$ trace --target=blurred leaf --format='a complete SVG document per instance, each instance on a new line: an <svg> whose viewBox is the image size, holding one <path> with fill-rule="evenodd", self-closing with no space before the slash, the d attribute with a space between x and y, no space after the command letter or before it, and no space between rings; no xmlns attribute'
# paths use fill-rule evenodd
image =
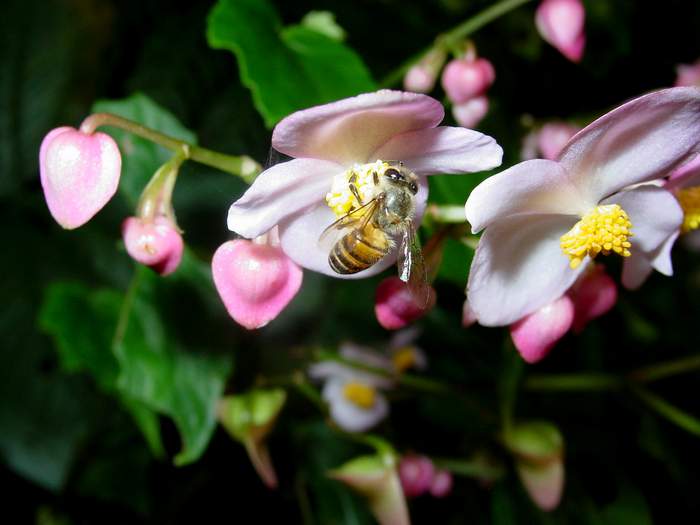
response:
<svg viewBox="0 0 700 525"><path fill-rule="evenodd" d="M474 249L461 241L449 238L445 241L442 261L436 278L448 281L461 289L466 289L467 280L471 263L474 253Z"/></svg>
<svg viewBox="0 0 700 525"><path fill-rule="evenodd" d="M157 169L164 163L172 157L172 152L156 144L116 128L105 128L118 144L122 155L122 173L119 189L131 206L135 206L143 189ZM92 108L92 112L106 112L115 114L181 140L196 144L196 136L182 125L171 113L159 106L144 94L137 93L127 98L119 100L102 100L95 103Z"/></svg>
<svg viewBox="0 0 700 525"><path fill-rule="evenodd" d="M337 41L341 42L345 40L346 34L345 30L337 24L334 13L327 11L311 11L305 15L301 21L301 25L325 35Z"/></svg>
<svg viewBox="0 0 700 525"><path fill-rule="evenodd" d="M210 46L216 49L225 49L234 53L238 61L242 81L252 92L255 105L269 127L296 110L373 90L375 86L367 69L356 53L326 34L302 25L283 27L279 15L267 0L220 0L211 12L208 19L207 36Z"/></svg>
<svg viewBox="0 0 700 525"><path fill-rule="evenodd" d="M617 499L612 503L603 508L601 512L602 521L607 525L652 525L653 521L650 511L645 499L637 488L628 483L623 483L620 488L620 492Z"/></svg>

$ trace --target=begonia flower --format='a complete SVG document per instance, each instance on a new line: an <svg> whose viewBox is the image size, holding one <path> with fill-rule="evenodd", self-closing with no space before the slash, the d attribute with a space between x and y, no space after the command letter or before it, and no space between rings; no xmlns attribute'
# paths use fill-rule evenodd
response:
<svg viewBox="0 0 700 525"><path fill-rule="evenodd" d="M404 86L405 90L419 93L428 93L433 90L439 73L446 60L446 53L440 46L436 46L423 56L417 63L413 64L407 72L404 78Z"/></svg>
<svg viewBox="0 0 700 525"><path fill-rule="evenodd" d="M258 176L250 188L229 208L228 227L245 238L254 238L278 224L282 250L300 266L331 276L345 278L363 278L379 273L396 261L396 251L392 252L366 270L350 275L339 275L328 264L329 249L318 242L323 230L358 203L349 188L349 179L355 170L370 173L373 164L399 160L419 177L414 224L419 225L425 208L428 190L426 176L433 174L452 174L487 170L501 164L502 150L493 139L475 131L461 128L438 126L444 116L444 109L438 101L425 95L387 90L382 90L299 111L285 118L275 127L272 137L273 149L295 158L270 167ZM367 181L357 181L359 194L369 197L374 190L371 176Z"/></svg>
<svg viewBox="0 0 700 525"><path fill-rule="evenodd" d="M535 158L542 158L550 160L556 160L562 150L567 143L581 128L565 122L552 121L546 123L539 129L528 134L525 138L523 147L521 153L522 160L527 160Z"/></svg>
<svg viewBox="0 0 700 525"><path fill-rule="evenodd" d="M536 26L542 38L562 53L565 57L574 62L579 62L583 55L585 44L584 24L585 20L585 8L580 0L543 0L536 11Z"/></svg>
<svg viewBox="0 0 700 525"><path fill-rule="evenodd" d="M321 396L329 405L330 416L339 427L349 432L363 432L373 427L388 415L390 405L381 390L392 388L394 384L393 380L382 375L376 374L334 361L315 363L309 370L310 377L325 381ZM387 357L368 348L345 342L340 349L340 355L345 359L383 370L392 371L392 363Z"/></svg>
<svg viewBox="0 0 700 525"><path fill-rule="evenodd" d="M382 327L388 330L395 330L405 327L420 318L433 308L436 298L435 290L430 286L428 301L424 307L420 306L409 289L408 285L396 276L390 276L381 281L377 288L375 296L375 313L377 320Z"/></svg>
<svg viewBox="0 0 700 525"><path fill-rule="evenodd" d="M449 62L443 71L441 79L442 85L450 101L455 105L463 104L472 99L483 95L495 80L495 71L491 62L486 59L468 55L467 57L455 59Z"/></svg>
<svg viewBox="0 0 700 525"><path fill-rule="evenodd" d="M184 246L182 237L176 226L168 217L160 216L153 219L147 219L135 217L128 217L122 224L122 234L127 252L134 260L151 268L156 272L163 276L173 273L179 265L182 258Z"/></svg>
<svg viewBox="0 0 700 525"><path fill-rule="evenodd" d="M442 498L448 495L452 491L453 481L453 475L447 470L441 469L436 471L431 485L429 491L432 496L436 498Z"/></svg>
<svg viewBox="0 0 700 525"><path fill-rule="evenodd" d="M230 316L238 323L248 329L256 329L264 326L279 315L299 291L303 278L303 272L279 247L275 229L251 241L239 239L226 242L217 249L212 260L212 273L215 286Z"/></svg>
<svg viewBox="0 0 700 525"><path fill-rule="evenodd" d="M421 371L427 367L427 358L423 350L414 344L414 342L420 334L420 330L413 327L411 327L395 332L389 343L388 350L389 357L393 365L394 372L400 374L410 369Z"/></svg>
<svg viewBox="0 0 700 525"><path fill-rule="evenodd" d="M676 67L677 76L675 82L675 86L696 86L700 87L700 59L693 64L681 64Z"/></svg>
<svg viewBox="0 0 700 525"><path fill-rule="evenodd" d="M516 348L524 360L528 363L533 364L544 358L559 340L570 330L574 317L574 303L566 294L562 297L528 315L511 325L510 330L512 340Z"/></svg>
<svg viewBox="0 0 700 525"><path fill-rule="evenodd" d="M571 288L568 293L574 304L574 317L572 327L573 333L580 333L588 323L610 311L617 302L618 294L617 286L614 280L607 274L603 265L596 264L589 267Z"/></svg>
<svg viewBox="0 0 700 525"><path fill-rule="evenodd" d="M678 230L683 218L681 209L671 192L652 184L638 184L657 179L700 152L700 88L670 88L637 98L601 117L574 136L561 153L558 161L540 160L525 161L485 180L470 195L464 208L474 233L484 230L472 263L467 290L469 302L481 324L489 326L508 325L561 297L584 271L587 262L598 255L616 253L624 257L634 254L652 259Z"/></svg>
<svg viewBox="0 0 700 525"><path fill-rule="evenodd" d="M42 142L39 156L40 178L45 198L50 212L54 218L63 228L72 229L82 226L92 218L113 196L117 190L120 178L121 166L121 156L115 141L107 134L100 132L89 134L70 127L59 127L49 132Z"/></svg>
<svg viewBox="0 0 700 525"><path fill-rule="evenodd" d="M413 498L421 495L430 490L434 480L435 470L433 463L428 457L414 454L409 454L402 457L399 463L398 472L404 493L407 498Z"/></svg>
<svg viewBox="0 0 700 525"><path fill-rule="evenodd" d="M453 105L452 108L452 114L456 122L461 126L468 128L473 128L485 117L489 109L489 102L487 96L483 95L469 100L465 103Z"/></svg>

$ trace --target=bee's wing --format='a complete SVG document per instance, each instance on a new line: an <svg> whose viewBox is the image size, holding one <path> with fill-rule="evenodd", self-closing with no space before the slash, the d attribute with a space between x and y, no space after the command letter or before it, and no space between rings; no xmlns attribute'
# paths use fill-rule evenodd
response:
<svg viewBox="0 0 700 525"><path fill-rule="evenodd" d="M427 307L430 299L430 288L427 278L427 273L423 257L411 222L406 220L403 224L401 243L399 247L397 263L400 279L406 283L417 305L422 308Z"/></svg>
<svg viewBox="0 0 700 525"><path fill-rule="evenodd" d="M378 209L378 200L375 198L359 208L352 211L335 221L322 232L318 242L321 247L326 251L330 251L335 243L344 235L351 230L360 230L364 228L373 217Z"/></svg>

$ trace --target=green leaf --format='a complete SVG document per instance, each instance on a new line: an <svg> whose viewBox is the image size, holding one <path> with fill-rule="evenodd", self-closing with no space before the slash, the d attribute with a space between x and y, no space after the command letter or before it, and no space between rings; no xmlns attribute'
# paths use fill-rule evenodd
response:
<svg viewBox="0 0 700 525"><path fill-rule="evenodd" d="M122 173L119 189L131 206L136 206L141 192L157 169L172 157L172 152L156 144L116 128L105 128L118 144L122 157ZM127 98L119 100L101 100L93 105L92 111L112 113L187 142L196 144L196 136L182 125L172 114L158 105L144 94L137 93Z"/></svg>
<svg viewBox="0 0 700 525"><path fill-rule="evenodd" d="M311 11L305 15L301 21L301 25L317 32L325 35L337 41L341 42L345 40L346 34L345 30L337 24L334 13L327 11Z"/></svg>
<svg viewBox="0 0 700 525"><path fill-rule="evenodd" d="M210 46L216 49L224 49L233 52L238 60L242 82L251 90L255 105L269 128L293 111L369 91L373 91L376 87L365 65L355 52L327 35L305 26L295 26L283 27L279 15L267 0L219 0L208 18L207 36Z"/></svg>

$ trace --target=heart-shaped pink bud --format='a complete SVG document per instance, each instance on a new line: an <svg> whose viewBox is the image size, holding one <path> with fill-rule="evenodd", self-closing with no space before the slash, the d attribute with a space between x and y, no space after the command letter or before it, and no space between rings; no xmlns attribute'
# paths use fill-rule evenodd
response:
<svg viewBox="0 0 700 525"><path fill-rule="evenodd" d="M404 493L406 497L411 498L416 497L421 495L430 489L433 483L435 470L432 462L428 457L410 454L402 457L398 469L399 476Z"/></svg>
<svg viewBox="0 0 700 525"><path fill-rule="evenodd" d="M452 474L446 470L438 470L435 474L433 481L430 487L430 492L433 497L440 498L447 496L451 492L453 483Z"/></svg>
<svg viewBox="0 0 700 525"><path fill-rule="evenodd" d="M416 64L409 69L404 78L404 90L420 93L429 93L434 87L436 80L435 73L428 68L421 64Z"/></svg>
<svg viewBox="0 0 700 525"><path fill-rule="evenodd" d="M110 136L100 132L87 134L70 127L60 127L49 132L42 142L40 150L40 176L46 202L53 217L65 229L74 229L86 223L107 203L116 192L119 182L121 166L121 158L119 150L115 142Z"/></svg>
<svg viewBox="0 0 700 525"><path fill-rule="evenodd" d="M223 302L232 318L247 329L256 329L264 326L281 312L298 292L302 282L303 272L279 247L265 244L257 244L249 240L240 239L226 242L217 249L212 259L212 269L215 286Z"/></svg>
<svg viewBox="0 0 700 525"><path fill-rule="evenodd" d="M532 364L539 361L545 357L557 342L571 327L574 316L574 304L567 294L552 303L543 307L513 324L510 328L511 336L515 346L525 361Z"/></svg>
<svg viewBox="0 0 700 525"><path fill-rule="evenodd" d="M548 122L540 130L538 136L538 148L545 159L552 160L556 160L564 146L568 143L569 139L578 132L580 128L563 122Z"/></svg>
<svg viewBox="0 0 700 525"><path fill-rule="evenodd" d="M427 306L423 309L417 304L407 286L402 280L394 276L385 279L378 285L375 298L375 314L380 325L386 329L391 330L400 329L421 317L435 305L435 291L431 288Z"/></svg>
<svg viewBox="0 0 700 525"><path fill-rule="evenodd" d="M456 59L449 62L443 71L442 78L442 85L448 97L452 103L457 105L462 104L476 97L483 95L495 79L495 72L491 63L487 60L483 58L471 59L466 58L464 59Z"/></svg>
<svg viewBox="0 0 700 525"><path fill-rule="evenodd" d="M539 6L536 12L536 25L543 39L560 51L565 57L574 62L579 62L582 58L585 45L584 23L585 19L585 10L581 0L544 0Z"/></svg>
<svg viewBox="0 0 700 525"><path fill-rule="evenodd" d="M594 270L583 275L575 285L570 294L574 302L575 312L573 323L573 329L575 333L580 333L588 322L610 311L616 303L618 295L617 286L613 279L606 273L602 265L598 265Z"/></svg>
<svg viewBox="0 0 700 525"><path fill-rule="evenodd" d="M134 260L151 268L161 275L167 275L175 271L181 260L184 247L182 237L171 220L160 215L153 220L130 217L125 220L122 226L122 236L128 253Z"/></svg>
<svg viewBox="0 0 700 525"><path fill-rule="evenodd" d="M452 113L457 123L461 126L467 128L473 128L485 117L488 112L489 106L488 98L485 96L481 96L472 99L462 104L452 106Z"/></svg>

